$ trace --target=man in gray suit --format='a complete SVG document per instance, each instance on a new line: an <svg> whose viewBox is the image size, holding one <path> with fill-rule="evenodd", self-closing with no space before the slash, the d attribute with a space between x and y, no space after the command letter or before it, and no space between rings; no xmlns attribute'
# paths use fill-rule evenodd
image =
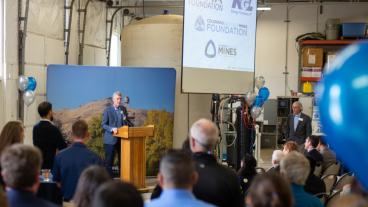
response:
<svg viewBox="0 0 368 207"><path fill-rule="evenodd" d="M293 114L289 115L288 120L288 127L287 132L289 136L288 135L287 141L291 140L297 142L297 145L298 143L300 149L304 149L304 143L306 139L306 138L310 136L312 131L311 126L311 118L307 115L303 113L302 112L303 108L302 104L298 101L295 101L292 106Z"/></svg>
<svg viewBox="0 0 368 207"><path fill-rule="evenodd" d="M119 163L118 165L120 168L120 140L114 136L120 127L126 125L130 125L127 114L127 111L125 107L121 105L122 96L121 92L117 91L113 93L112 100L113 104L107 107L104 111L101 125L104 130L104 140L105 160L105 164L107 169L112 177L112 167L115 155L118 154L118 159Z"/></svg>

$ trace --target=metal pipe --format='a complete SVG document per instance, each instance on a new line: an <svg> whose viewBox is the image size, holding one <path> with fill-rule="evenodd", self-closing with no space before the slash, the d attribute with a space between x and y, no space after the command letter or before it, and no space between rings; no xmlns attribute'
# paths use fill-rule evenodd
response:
<svg viewBox="0 0 368 207"><path fill-rule="evenodd" d="M86 22L87 8L91 0L87 0L87 1L84 8L83 24L83 28L82 31L80 31L82 34L82 38L80 43L79 52L79 64L82 65L83 65L83 58L84 42Z"/></svg>
<svg viewBox="0 0 368 207"><path fill-rule="evenodd" d="M67 64L70 62L68 61L69 55L69 49L70 41L71 29L73 9L73 5L75 0L71 0L71 2L69 6L69 18L68 27L66 30L66 14L64 18L65 22L64 29L65 27L64 34L65 36L65 32L67 32L67 37L64 36L65 43L65 64ZM65 7L66 5L66 3L68 0L65 1ZM66 8L65 9L65 14L66 12Z"/></svg>
<svg viewBox="0 0 368 207"><path fill-rule="evenodd" d="M286 31L285 50L285 62L284 71L283 73L285 77L285 91L284 93L286 97L287 93L288 88L289 90L288 81L288 77L289 73L288 68L288 51L289 31L289 25L290 21L289 16L289 9L291 9L292 7L289 8L289 5L287 5L286 12L286 20L284 21L286 24Z"/></svg>

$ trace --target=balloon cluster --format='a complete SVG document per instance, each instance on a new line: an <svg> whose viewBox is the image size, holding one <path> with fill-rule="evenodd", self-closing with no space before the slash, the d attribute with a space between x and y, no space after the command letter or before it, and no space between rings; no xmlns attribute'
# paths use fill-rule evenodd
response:
<svg viewBox="0 0 368 207"><path fill-rule="evenodd" d="M23 75L19 76L19 82L18 80L19 90L23 92L23 100L26 105L29 106L34 102L35 98L35 94L34 92L36 88L37 84L36 79L33 77L27 77Z"/></svg>
<svg viewBox="0 0 368 207"><path fill-rule="evenodd" d="M251 107L251 115L255 120L260 115L263 109L263 105L265 102L269 97L270 93L268 88L263 86L265 85L265 80L263 76L259 76L255 78L255 82L256 90L258 90L258 96L257 93L254 91L250 91L245 94L245 100L248 106Z"/></svg>

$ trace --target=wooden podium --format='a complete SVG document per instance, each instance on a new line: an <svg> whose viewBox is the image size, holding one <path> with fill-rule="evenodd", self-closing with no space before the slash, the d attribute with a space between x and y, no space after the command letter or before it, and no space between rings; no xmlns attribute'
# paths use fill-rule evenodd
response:
<svg viewBox="0 0 368 207"><path fill-rule="evenodd" d="M120 174L121 180L129 182L135 185L138 189L145 188L146 166L146 155L145 138L152 137L154 134L154 125L149 125L145 127L132 127L124 126L118 129L118 132L114 136L121 138L121 153Z"/></svg>

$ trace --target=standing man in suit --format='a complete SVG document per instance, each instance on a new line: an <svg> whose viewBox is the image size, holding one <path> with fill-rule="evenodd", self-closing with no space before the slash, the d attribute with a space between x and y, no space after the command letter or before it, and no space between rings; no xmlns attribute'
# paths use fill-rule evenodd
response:
<svg viewBox="0 0 368 207"><path fill-rule="evenodd" d="M118 161L119 161L118 165L120 168L120 140L114 136L117 132L119 127L126 125L130 125L127 115L127 109L121 105L122 95L120 91L113 92L112 98L113 104L107 107L104 111L101 125L104 130L104 140L105 160L105 164L107 169L112 177L112 168L115 154L118 154Z"/></svg>
<svg viewBox="0 0 368 207"><path fill-rule="evenodd" d="M57 127L52 123L53 117L52 104L46 101L39 104L38 108L38 112L41 118L40 122L36 124L33 128L33 144L41 150L43 159L42 169L51 169L53 165L55 155L59 149L59 151L63 149L67 146L63 138L61 133Z"/></svg>
<svg viewBox="0 0 368 207"><path fill-rule="evenodd" d="M304 148L304 143L306 139L306 138L310 136L312 131L311 126L311 118L307 115L303 113L302 112L303 108L302 104L298 101L297 101L292 104L292 106L293 114L288 116L288 136L289 134L287 141L291 140L296 142L299 146L299 150L303 150Z"/></svg>

